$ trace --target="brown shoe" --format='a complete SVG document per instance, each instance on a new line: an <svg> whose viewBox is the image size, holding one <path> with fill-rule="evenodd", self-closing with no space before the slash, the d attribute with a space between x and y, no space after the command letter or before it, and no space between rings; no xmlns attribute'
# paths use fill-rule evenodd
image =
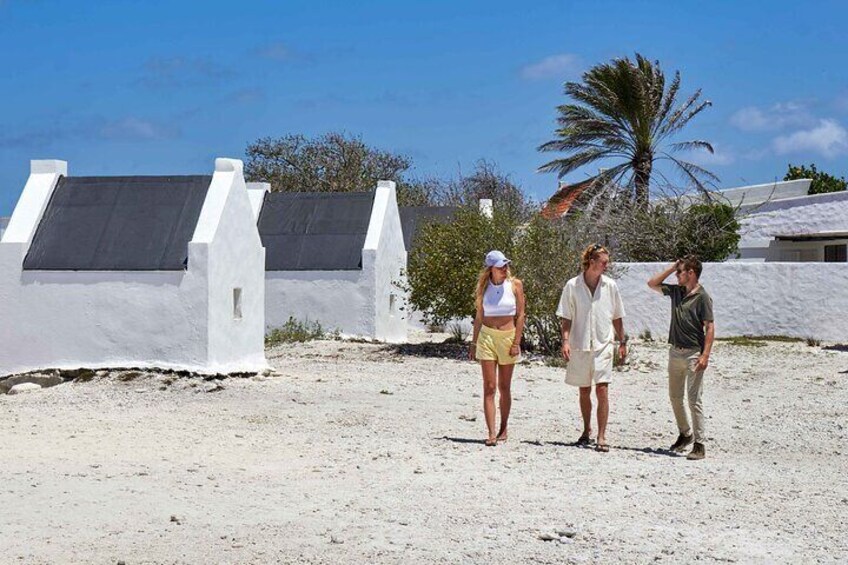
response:
<svg viewBox="0 0 848 565"><path fill-rule="evenodd" d="M672 451L680 453L683 452L686 447L693 442L693 435L686 436L680 433L675 443L669 448Z"/></svg>
<svg viewBox="0 0 848 565"><path fill-rule="evenodd" d="M692 450L687 456L687 460L701 460L705 458L705 449L703 444L695 442Z"/></svg>

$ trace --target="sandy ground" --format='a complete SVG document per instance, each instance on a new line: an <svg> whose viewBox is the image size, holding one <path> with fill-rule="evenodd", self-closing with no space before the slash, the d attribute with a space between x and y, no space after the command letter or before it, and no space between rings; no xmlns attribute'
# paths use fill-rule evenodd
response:
<svg viewBox="0 0 848 565"><path fill-rule="evenodd" d="M563 384L563 370L534 364L517 367L509 441L494 448L485 448L479 368L470 362L398 354L386 346L328 341L278 347L268 352L277 375L206 382L198 378L144 375L124 383L113 376L0 398L0 563L646 563L650 562L833 563L848 561L848 353L779 342L758 348L718 344L706 382L707 460L692 462L664 451L676 436L663 373L667 349L662 344L636 343L629 370L619 373L611 389L610 454L571 446L580 433L576 391Z"/></svg>

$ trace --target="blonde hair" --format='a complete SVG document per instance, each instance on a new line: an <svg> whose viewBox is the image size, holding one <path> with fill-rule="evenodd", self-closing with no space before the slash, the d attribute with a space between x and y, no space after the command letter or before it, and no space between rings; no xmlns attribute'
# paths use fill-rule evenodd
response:
<svg viewBox="0 0 848 565"><path fill-rule="evenodd" d="M589 268L591 260L597 258L599 255L604 254L610 255L609 251L603 246L599 244L593 244L586 247L581 256L581 263L584 271Z"/></svg>
<svg viewBox="0 0 848 565"><path fill-rule="evenodd" d="M482 307L482 300L487 286L491 279L492 267L485 267L479 272L475 293L475 306L479 311ZM506 280L512 280L513 276L509 264L507 264Z"/></svg>

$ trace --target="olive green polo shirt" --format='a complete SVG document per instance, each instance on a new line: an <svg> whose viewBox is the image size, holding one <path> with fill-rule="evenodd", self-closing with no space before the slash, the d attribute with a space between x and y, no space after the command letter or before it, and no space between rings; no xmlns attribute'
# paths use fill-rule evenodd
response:
<svg viewBox="0 0 848 565"><path fill-rule="evenodd" d="M697 348L703 351L705 342L704 322L710 322L714 320L711 298L702 286L687 297L686 286L670 284L661 284L663 294L670 297L672 302L671 321L668 342L675 346L685 348Z"/></svg>

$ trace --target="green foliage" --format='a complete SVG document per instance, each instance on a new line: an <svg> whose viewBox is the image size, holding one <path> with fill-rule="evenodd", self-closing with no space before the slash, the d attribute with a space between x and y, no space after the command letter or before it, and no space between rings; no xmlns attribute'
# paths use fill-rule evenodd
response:
<svg viewBox="0 0 848 565"><path fill-rule="evenodd" d="M681 234L678 251L675 257L681 257L688 254L693 254L705 262L720 262L737 252L740 238L739 231L740 225L736 218L734 209L727 204L711 202L692 205L686 211L680 224L680 230Z"/></svg>
<svg viewBox="0 0 848 565"><path fill-rule="evenodd" d="M732 345L755 347L761 347L768 344L765 342L795 343L804 342L805 340L800 338L781 335L771 335L755 336L747 335L745 336L736 336L716 338L717 341L727 342ZM806 343L810 346L810 338L806 338Z"/></svg>
<svg viewBox="0 0 848 565"><path fill-rule="evenodd" d="M409 254L407 276L410 289L410 301L414 308L422 313L429 324L441 325L454 318L473 317L475 312L473 293L485 254L492 249L499 249L509 256L513 254L515 233L520 220L510 211L495 205L493 219L480 214L476 206L469 205L459 209L450 223L426 223L418 233L415 246Z"/></svg>
<svg viewBox="0 0 848 565"><path fill-rule="evenodd" d="M746 336L731 336L733 337L719 338L715 340L724 342L730 345L746 347L763 347L767 345L764 340L758 339L754 337Z"/></svg>
<svg viewBox="0 0 848 565"><path fill-rule="evenodd" d="M618 261L646 262L671 261L688 254L694 254L704 262L723 261L737 252L739 240L739 224L733 208L727 204L716 202L697 203L686 206L678 201L669 200L652 204L643 210L637 209L624 210L609 218L605 225L605 235L614 242L613 248Z"/></svg>
<svg viewBox="0 0 848 565"><path fill-rule="evenodd" d="M789 163L787 172L784 177L784 181L800 179L813 179L807 194L815 194L844 191L848 186L848 182L842 177L838 178L822 171L818 171L815 164L811 164L809 168L803 165L799 166L794 166Z"/></svg>
<svg viewBox="0 0 848 565"><path fill-rule="evenodd" d="M524 284L526 303L525 345L528 350L537 351L549 356L559 356L561 347L561 337L560 322L555 313L564 283L580 272L579 257L571 242L567 224L562 220L549 220L537 214L520 232L515 251L514 263L516 272Z"/></svg>
<svg viewBox="0 0 848 565"><path fill-rule="evenodd" d="M578 257L570 244L566 224L561 221L549 221L537 214L525 224L510 206L495 207L493 220L486 218L474 208L466 207L458 212L451 223L426 225L422 230L419 242L409 256L408 280L410 288L410 302L431 322L442 323L453 318L474 317L474 293L484 254L492 249L500 249L513 260L513 274L524 282L526 302L525 347L531 351L538 351L550 356L558 356L561 345L560 324L555 312L564 282L579 271Z"/></svg>
<svg viewBox="0 0 848 565"><path fill-rule="evenodd" d="M266 347L274 346L282 343L305 342L325 338L327 334L319 322L307 320L301 321L290 317L286 323L280 328L274 328L265 336L265 343Z"/></svg>
<svg viewBox="0 0 848 565"><path fill-rule="evenodd" d="M608 168L587 181L600 180L595 186L631 189L636 202L641 208L647 205L653 168L656 161L667 161L688 182L705 192L705 184L716 181L717 177L701 167L673 156L674 152L698 149L713 152L712 146L707 141L699 140L672 143L671 139L693 118L710 105L709 101L700 100L701 90L697 91L680 104L677 98L681 81L679 71L668 81L658 61L651 61L637 53L635 62L626 57L595 65L582 76L582 82L566 82L565 92L572 102L558 106L559 116L555 139L540 146L538 150L567 153L564 157L551 161L538 169L542 172L556 172L559 177L601 160Z"/></svg>
<svg viewBox="0 0 848 565"><path fill-rule="evenodd" d="M261 181L270 182L272 191L293 192L361 192L373 190L379 180L391 180L397 183L398 201L400 205L426 205L431 203L432 184L409 178L406 173L412 166L411 160L406 156L370 147L360 138L335 131L322 136L310 139L302 135L288 135L278 138L263 138L249 145L246 152L245 178L250 181Z"/></svg>

